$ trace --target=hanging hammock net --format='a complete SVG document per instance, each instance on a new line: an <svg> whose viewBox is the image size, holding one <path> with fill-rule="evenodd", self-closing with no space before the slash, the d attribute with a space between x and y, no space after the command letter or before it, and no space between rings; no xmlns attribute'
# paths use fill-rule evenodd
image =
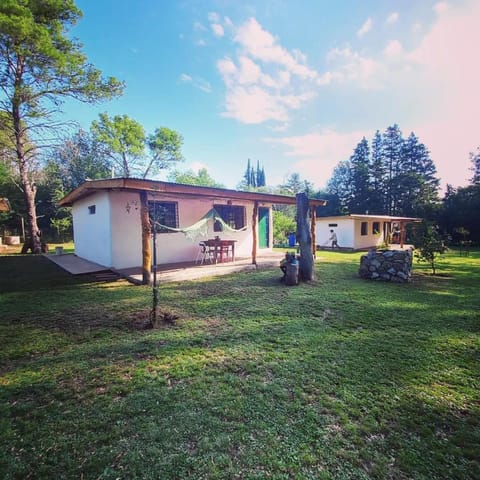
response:
<svg viewBox="0 0 480 480"><path fill-rule="evenodd" d="M184 234L186 238L192 241L199 237L206 237L208 234L208 222L211 220L220 224L223 232L238 232L245 231L247 227L246 226L240 229L235 229L233 228L225 222L215 208L213 208L203 216L199 221L188 227L175 228L164 225L157 222L153 222L154 225L173 232L179 232Z"/></svg>

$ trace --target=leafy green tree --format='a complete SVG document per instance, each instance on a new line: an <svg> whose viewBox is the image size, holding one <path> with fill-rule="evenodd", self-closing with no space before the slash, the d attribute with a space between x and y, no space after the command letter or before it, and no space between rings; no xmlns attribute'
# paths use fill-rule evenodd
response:
<svg viewBox="0 0 480 480"><path fill-rule="evenodd" d="M363 138L356 147L350 159L351 179L351 197L349 201L348 208L349 212L362 214L369 210L370 189L369 168L370 155L368 141L363 136Z"/></svg>
<svg viewBox="0 0 480 480"><path fill-rule="evenodd" d="M286 243L287 238L289 234L296 231L296 225L295 218L281 211L275 210L273 212L273 237L274 243L278 244L282 244Z"/></svg>
<svg viewBox="0 0 480 480"><path fill-rule="evenodd" d="M432 269L432 273L436 275L436 261L441 254L445 253L446 249L444 242L438 231L437 227L424 220L421 224L416 226L414 235L415 255L418 261L428 263Z"/></svg>
<svg viewBox="0 0 480 480"><path fill-rule="evenodd" d="M32 175L33 166L39 161L39 148L50 142L53 134L58 127L56 116L65 97L91 103L121 95L124 86L113 78L103 79L100 71L88 62L79 43L68 36L68 30L81 16L81 12L72 0L3 0L0 5L0 87L2 94L0 109L8 117L16 164L26 206L28 232L33 253L41 253L40 231L38 227L35 201L36 193L35 179Z"/></svg>
<svg viewBox="0 0 480 480"><path fill-rule="evenodd" d="M396 124L387 128L382 137L382 156L386 177L385 181L386 211L385 213L389 215L394 215L398 214L397 196L399 195L400 185L395 181L395 177L400 173L401 165L401 157L403 145L403 137L398 125Z"/></svg>
<svg viewBox="0 0 480 480"><path fill-rule="evenodd" d="M471 179L470 180L473 185L477 185L480 184L480 147L477 147L477 148L476 152L470 152L470 157L472 164L471 170L473 171L473 175Z"/></svg>
<svg viewBox="0 0 480 480"><path fill-rule="evenodd" d="M348 207L353 196L353 189L351 175L352 171L350 161L342 161L334 168L332 176L327 183L327 188L326 192L330 195L334 196L337 199L339 207L338 209L339 213L344 214L348 213Z"/></svg>
<svg viewBox="0 0 480 480"><path fill-rule="evenodd" d="M249 158L247 162L247 167L242 180L239 184L237 188L241 190L245 190L249 191L258 189L266 186L266 180L264 168L260 168L259 160L255 168L251 165L251 161Z"/></svg>
<svg viewBox="0 0 480 480"><path fill-rule="evenodd" d="M176 132L166 127L162 127L155 130L154 134L147 136L142 125L126 115L117 115L110 119L107 113L101 113L98 121L92 122L91 131L94 139L103 149L104 155L108 156L117 172L123 177L139 176L143 178L156 174L161 169L169 168L175 162L183 160L181 149L183 142L182 136Z"/></svg>
<svg viewBox="0 0 480 480"><path fill-rule="evenodd" d="M123 177L131 177L133 172L137 173L137 169L144 170L138 165L144 156L146 136L143 126L139 123L126 115L117 115L112 118L109 117L107 113L100 113L98 121L93 121L91 125L91 132L96 142L103 147L104 154L109 157L116 171Z"/></svg>
<svg viewBox="0 0 480 480"><path fill-rule="evenodd" d="M224 188L224 185L218 182L210 176L206 168L200 168L196 174L193 170L189 170L185 172L173 171L168 175L168 180L173 182L182 184L191 185L204 186L218 188Z"/></svg>
<svg viewBox="0 0 480 480"><path fill-rule="evenodd" d="M386 179L385 170L385 165L383 161L382 150L383 150L381 133L377 130L372 141L371 154L371 159L369 163L370 192L368 209L371 214L381 214L386 212L385 204L386 199L385 192L385 183Z"/></svg>
<svg viewBox="0 0 480 480"><path fill-rule="evenodd" d="M88 179L94 180L111 177L111 164L109 158L105 156L99 144L95 140L91 134L83 130L80 130L51 151L51 155L46 167L46 172L47 176L53 176L60 179L64 190L67 193L81 185Z"/></svg>

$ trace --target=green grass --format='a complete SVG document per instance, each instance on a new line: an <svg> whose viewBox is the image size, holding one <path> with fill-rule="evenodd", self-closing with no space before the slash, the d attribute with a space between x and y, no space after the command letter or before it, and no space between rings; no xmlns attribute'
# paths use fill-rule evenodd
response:
<svg viewBox="0 0 480 480"><path fill-rule="evenodd" d="M414 282L403 285L364 281L357 276L360 253L319 252L316 282L288 288L279 282L280 270L269 270L160 286L161 307L181 316L175 326L145 331L134 329L135 321L146 317L151 303L151 289L124 283L94 283L90 277L70 277L41 256L0 256L0 477L4 479L30 478L141 479L480 479L480 318L480 252L463 257L451 252L438 263L440 276L432 277L425 266L415 264Z"/></svg>

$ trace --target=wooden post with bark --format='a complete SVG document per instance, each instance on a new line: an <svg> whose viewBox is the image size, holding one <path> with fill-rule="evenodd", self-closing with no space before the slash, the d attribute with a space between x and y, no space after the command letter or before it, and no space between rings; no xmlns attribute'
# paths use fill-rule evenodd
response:
<svg viewBox="0 0 480 480"><path fill-rule="evenodd" d="M310 208L311 212L311 233L312 253L314 258L316 258L316 207L312 205Z"/></svg>
<svg viewBox="0 0 480 480"><path fill-rule="evenodd" d="M254 204L252 218L252 264L256 265L257 263L257 250L258 236L257 232L258 220L258 201L255 201Z"/></svg>
<svg viewBox="0 0 480 480"><path fill-rule="evenodd" d="M312 281L315 279L314 268L314 260L312 248L312 241L309 218L309 200L307 195L303 192L296 195L297 205L297 230L296 232L297 240L300 246L300 255L299 274L301 279L305 281Z"/></svg>
<svg viewBox="0 0 480 480"><path fill-rule="evenodd" d="M146 191L140 191L140 200L141 206L140 211L141 219L142 241L142 284L147 285L151 285L151 257L152 259L151 250L151 225L149 216L148 199L148 195Z"/></svg>

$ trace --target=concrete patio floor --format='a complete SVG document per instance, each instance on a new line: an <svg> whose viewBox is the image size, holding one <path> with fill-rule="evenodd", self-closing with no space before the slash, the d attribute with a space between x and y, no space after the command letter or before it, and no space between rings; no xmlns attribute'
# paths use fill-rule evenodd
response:
<svg viewBox="0 0 480 480"><path fill-rule="evenodd" d="M257 256L257 265L252 265L250 257L246 258L237 258L234 262L216 263L218 264L205 263L202 265L191 262L157 265L157 283L162 283L191 280L202 278L219 276L242 271L250 271L258 269L273 268L278 268L280 260L284 257L284 252L263 252ZM138 284L142 282L142 271L140 266L132 268L118 270L109 268L84 259L73 254L65 254L57 255L46 254L45 257L73 275L92 274L96 274L102 272L111 271L128 280L133 283Z"/></svg>

